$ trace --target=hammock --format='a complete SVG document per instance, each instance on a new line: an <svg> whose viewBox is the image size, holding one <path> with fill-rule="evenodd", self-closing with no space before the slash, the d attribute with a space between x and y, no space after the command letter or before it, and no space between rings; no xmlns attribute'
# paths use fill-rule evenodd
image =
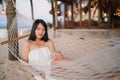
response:
<svg viewBox="0 0 120 80"><path fill-rule="evenodd" d="M60 78L60 80L102 80L106 79L105 80L109 78L110 79L119 78L120 74L120 58L116 57L119 56L120 56L120 54L118 53L120 49L120 38L114 39L96 39L79 37L78 35L73 35L65 33L66 32L58 31L54 32L53 29L48 30L48 31L50 39L51 39L54 41L55 45L57 51L61 51L65 57L66 57L72 60L70 61L55 65L50 65L47 67L48 73L45 75L57 78ZM27 70L27 71L32 73L33 74L44 74L44 73L41 69L44 66L37 66L40 70L36 69L29 64L25 62L18 57L18 54L13 53L15 52L18 53L18 47L14 47L18 44L12 44L13 43L17 41L19 42L19 44L19 56L21 52L22 42L25 41L27 36L29 36L30 29L33 22L32 20L22 15L17 12L17 14L10 27L8 31L12 32L11 33L9 36L11 40L2 41L0 44L3 45L11 42L12 46L13 47L9 47L9 51L10 51L12 55L14 55ZM13 37L16 32L15 29L17 28L18 30L18 37L14 38ZM104 60L97 56L100 56L104 58L106 60ZM49 68L50 66L51 68L51 69ZM114 55L116 56L113 56Z"/></svg>
<svg viewBox="0 0 120 80"><path fill-rule="evenodd" d="M51 76L56 78L60 78L62 80L97 80L110 78L111 79L115 78L120 76L120 72L118 72L120 69L120 63L117 61L116 63L116 59L120 61L120 59L112 55L115 55L120 56L120 54L116 52L116 53L113 52L118 51L119 53L120 47L120 40L119 38L115 39L103 39L81 38L77 36L79 35L74 35L68 34L64 32L56 31L54 35L54 33L53 29L49 29L51 30L48 30L49 36L54 42L57 50L62 52L64 56L72 60L70 61L55 65L50 65L51 67L51 71L49 68L50 72L46 75ZM30 20L24 16L20 14L17 14L14 20L12 25L10 27L9 31L12 32L13 35L11 35L11 38L14 34L15 33L14 28L16 27L16 23L19 25L18 30L19 37L6 41L1 42L2 45L8 43L12 43L16 41L20 42L19 43L19 53L21 53L20 51L22 43L26 38L29 34L30 28L32 27L29 27L25 30L26 29L22 30L24 32L19 31L22 29L19 27L25 28L23 27L30 26L31 26L32 20ZM13 48L13 47L9 47L10 50L8 51L11 51L12 55L14 55L21 63L26 68L28 72L40 74L44 73L44 72L37 70L29 64L20 59L17 55L13 53L11 49ZM104 58L105 60L103 60L97 56L100 56ZM16 50L16 52L18 48L14 47L14 50ZM43 66L37 66L40 68ZM103 68L101 65L105 66ZM100 66L102 67L96 68L99 66ZM18 22L20 19L20 23ZM23 20L24 21L26 22L23 23ZM17 45L12 45L15 46ZM107 59L105 59L106 57ZM24 26L23 25L24 23ZM111 55L113 56L110 56Z"/></svg>

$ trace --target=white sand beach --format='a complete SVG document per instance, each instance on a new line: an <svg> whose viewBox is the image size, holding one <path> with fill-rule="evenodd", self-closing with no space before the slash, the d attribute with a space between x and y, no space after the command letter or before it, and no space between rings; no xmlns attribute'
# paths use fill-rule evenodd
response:
<svg viewBox="0 0 120 80"><path fill-rule="evenodd" d="M116 40L117 39L113 39L111 40L108 38L104 38L100 39L96 38L87 38L76 36L75 35L66 33L64 34L60 32L61 33L56 33L57 37L52 40L56 43L55 44L57 50L62 52L64 56L73 60L77 59L78 60L80 61L80 66L76 69L82 74L77 74L76 72L76 76L72 76L66 77L69 75L64 75L62 76L66 78L63 80L120 80L120 57L119 59L120 53L120 38ZM24 70L22 65L17 61L12 61L8 60L8 45L6 44L4 45L0 45L0 80L34 80L33 76L29 72L25 71ZM0 42L5 40L7 32L5 29L0 29ZM58 73L58 77L61 72L62 74L62 71ZM84 73L86 73L89 75L84 75ZM74 74L72 72L76 71L75 70L70 73ZM73 77L75 78L72 78Z"/></svg>
<svg viewBox="0 0 120 80"><path fill-rule="evenodd" d="M0 38L5 38L7 35L7 30L5 29L0 29Z"/></svg>
<svg viewBox="0 0 120 80"><path fill-rule="evenodd" d="M20 63L21 62L16 61L12 61L8 60L8 45L6 44L4 45L0 45L0 80L34 80L31 74L27 72L22 70L22 66L23 67ZM8 40L6 39L7 35L7 30L5 29L0 29L0 42L5 41L3 40Z"/></svg>

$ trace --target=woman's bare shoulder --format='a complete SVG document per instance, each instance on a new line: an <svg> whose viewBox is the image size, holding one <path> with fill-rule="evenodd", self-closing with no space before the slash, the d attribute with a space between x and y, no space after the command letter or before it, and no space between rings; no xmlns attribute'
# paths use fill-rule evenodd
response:
<svg viewBox="0 0 120 80"><path fill-rule="evenodd" d="M30 40L26 40L23 44L24 45L30 45L31 43L31 41Z"/></svg>
<svg viewBox="0 0 120 80"><path fill-rule="evenodd" d="M47 42L49 44L53 44L53 42L50 38Z"/></svg>

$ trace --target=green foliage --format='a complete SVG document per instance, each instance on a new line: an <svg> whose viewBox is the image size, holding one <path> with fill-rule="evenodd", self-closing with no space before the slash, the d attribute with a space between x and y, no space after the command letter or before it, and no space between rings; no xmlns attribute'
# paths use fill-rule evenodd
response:
<svg viewBox="0 0 120 80"><path fill-rule="evenodd" d="M2 4L2 0L0 0L0 4Z"/></svg>

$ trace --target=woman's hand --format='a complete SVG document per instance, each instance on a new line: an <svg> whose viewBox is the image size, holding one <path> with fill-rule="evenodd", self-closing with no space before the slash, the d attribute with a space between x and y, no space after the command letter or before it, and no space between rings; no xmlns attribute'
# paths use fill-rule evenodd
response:
<svg viewBox="0 0 120 80"><path fill-rule="evenodd" d="M53 61L54 60L58 59L57 58L55 54L52 54Z"/></svg>

